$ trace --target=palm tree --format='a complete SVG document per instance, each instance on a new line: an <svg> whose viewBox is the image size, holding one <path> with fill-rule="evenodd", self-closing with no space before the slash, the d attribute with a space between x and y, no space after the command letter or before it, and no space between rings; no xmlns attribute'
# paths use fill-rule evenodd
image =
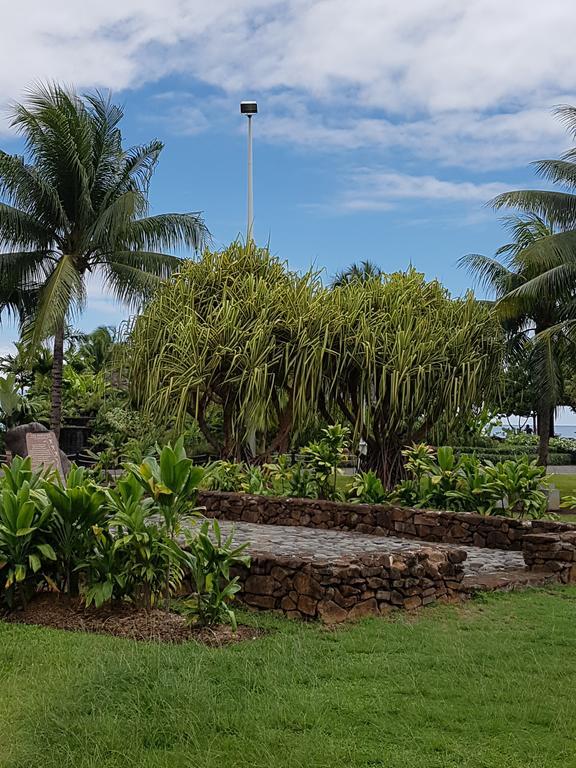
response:
<svg viewBox="0 0 576 768"><path fill-rule="evenodd" d="M110 361L116 344L116 327L103 325L88 333L80 333L77 338L77 342L73 349L69 349L66 356L68 362L79 370L89 369L96 373L101 372Z"/></svg>
<svg viewBox="0 0 576 768"><path fill-rule="evenodd" d="M532 164L538 174L548 181L561 186L563 190L521 190L504 193L496 197L491 203L495 209L512 208L537 217L553 226L552 230L535 241L525 245L526 251L523 257L524 261L535 260L540 264L539 274L530 285L522 289L524 293L535 293L546 284L550 288L565 288L568 282L573 287L576 281L576 191L576 147L567 152L559 159L540 160ZM561 106L554 111L565 124L572 138L576 139L576 106Z"/></svg>
<svg viewBox="0 0 576 768"><path fill-rule="evenodd" d="M119 125L124 111L99 92L82 96L55 84L30 91L26 103L13 105L10 124L25 140L25 157L0 152L0 302L0 308L19 314L24 338L34 347L46 338L53 337L54 357L52 377L51 426L58 435L61 421L62 372L66 323L83 309L86 297L86 276L97 273L114 298L134 307L182 262L178 257L164 253L177 248L199 249L208 234L199 213L148 214L148 187L163 145L158 139L145 145L124 149Z"/></svg>
<svg viewBox="0 0 576 768"><path fill-rule="evenodd" d="M331 284L334 287L341 287L356 281L362 282L376 278L380 278L383 274L381 269L371 261L364 260L359 263L354 262L346 269L335 274Z"/></svg>
<svg viewBox="0 0 576 768"><path fill-rule="evenodd" d="M540 278L550 266L550 259L544 259L544 264L534 257L540 244L558 234L554 224L533 213L523 216L512 216L504 220L512 235L512 241L496 250L496 259L477 254L469 254L460 259L460 265L465 267L485 286L495 293L498 313L508 337L508 357L513 362L522 358L529 367L531 376L538 392L537 410L540 464L547 464L550 437L554 432L554 411L560 400L562 389L562 360L565 350L564 336L557 332L571 294L569 288L551 287L548 282L537 295L524 289Z"/></svg>

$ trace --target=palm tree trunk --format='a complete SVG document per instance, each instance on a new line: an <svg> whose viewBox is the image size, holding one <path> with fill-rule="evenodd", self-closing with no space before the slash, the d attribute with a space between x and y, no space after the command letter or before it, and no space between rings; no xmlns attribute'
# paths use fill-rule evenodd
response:
<svg viewBox="0 0 576 768"><path fill-rule="evenodd" d="M62 411L62 380L64 356L64 323L62 323L55 333L54 342L52 374L51 408L50 427L59 440Z"/></svg>
<svg viewBox="0 0 576 768"><path fill-rule="evenodd" d="M550 423L549 434L551 438L555 436L555 409L553 408L551 409L550 418Z"/></svg>
<svg viewBox="0 0 576 768"><path fill-rule="evenodd" d="M538 433L539 437L538 462L540 465L547 466L548 462L550 434L550 427L551 409L547 406L545 406L538 411Z"/></svg>

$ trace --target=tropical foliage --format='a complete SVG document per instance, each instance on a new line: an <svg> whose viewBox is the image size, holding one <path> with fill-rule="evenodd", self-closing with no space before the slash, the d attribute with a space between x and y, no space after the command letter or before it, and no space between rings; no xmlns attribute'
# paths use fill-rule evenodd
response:
<svg viewBox="0 0 576 768"><path fill-rule="evenodd" d="M521 290L548 270L545 260L533 258L539 246L555 235L555 226L534 213L520 217L509 217L506 221L513 234L513 242L499 248L496 255L501 261L472 253L460 260L483 284L494 292L497 300L497 311L508 339L504 393L509 394L509 387L517 388L518 382L525 381L510 406L514 413L535 411L540 439L539 460L544 464L548 462L549 439L554 433L554 409L563 400L565 361L571 348L560 325L567 306L572 300L572 287L567 285L562 291L556 285L553 291L539 291L537 295ZM555 328L555 333L546 333Z"/></svg>
<svg viewBox="0 0 576 768"><path fill-rule="evenodd" d="M205 241L206 229L198 214L172 214L148 215L148 187L163 146L160 141L130 148L123 147L119 125L124 111L99 92L82 97L58 85L36 87L24 104L17 104L12 108L11 127L24 138L26 157L0 152L0 236L0 307L18 315L26 338L35 346L49 337L54 337L51 415L51 427L58 433L61 420L61 395L65 326L85 305L87 275L98 274L115 299L136 307L180 264L180 260L163 252L179 248L196 250Z"/></svg>
<svg viewBox="0 0 576 768"><path fill-rule="evenodd" d="M49 589L73 596L80 593L86 605L100 607L110 601L128 601L145 610L169 601L187 575L191 580L197 622L236 621L229 605L238 588L236 579L230 575L230 566L249 562L242 549L234 547L230 537L223 539L217 526L210 533L205 525L188 535L188 552L183 552L175 537L180 520L196 516L196 495L203 471L183 455L182 440L173 445L164 446L157 457L148 457L141 467L130 466L113 488L99 487L86 470L73 465L65 483L49 472L32 472L30 459L14 458L10 466L3 466L0 481L0 601L10 608L26 603L38 589ZM185 610L192 613L190 602Z"/></svg>
<svg viewBox="0 0 576 768"><path fill-rule="evenodd" d="M546 515L547 499L544 489L547 484L545 469L524 457L518 460L508 460L496 463L480 461L477 457L464 455L458 457L450 446L438 448L436 452L425 444L418 444L404 451L408 476L393 492L391 498L409 506L471 512L489 515L508 515L523 518L538 518Z"/></svg>
<svg viewBox="0 0 576 768"><path fill-rule="evenodd" d="M404 506L526 518L538 518L547 515L547 497L545 491L548 481L545 470L526 454L513 457L504 456L494 462L472 454L457 453L450 445L435 449L422 442L403 450L406 477L388 491L374 471L359 472L344 483L337 483L339 465L344 454L346 431L338 424L325 429L322 448L315 442L304 448L298 460L292 462L288 456L279 456L276 463L266 465L261 469L231 462L214 462L207 470L203 483L207 489L301 498L317 498L368 504L398 503Z"/></svg>
<svg viewBox="0 0 576 768"><path fill-rule="evenodd" d="M220 623L230 623L236 630L236 618L230 604L240 588L238 576L231 576L231 569L250 565L250 559L245 553L248 542L235 547L232 533L224 538L217 520L207 521L202 522L197 531L186 536L187 542L184 552L185 563L189 572L194 591L191 597L181 603L180 609L190 622L207 626Z"/></svg>
<svg viewBox="0 0 576 768"><path fill-rule="evenodd" d="M296 276L264 249L234 243L222 253L204 252L198 261L186 264L174 279L160 289L158 296L137 320L129 341L128 376L133 397L150 412L182 423L188 414L193 415L212 450L225 459L252 458L254 452L264 455L277 450L287 450L292 427L305 421L317 396L318 358L321 354L320 337L313 327L316 322L314 310L320 286L314 275ZM222 430L214 431L208 421L208 413L214 406L222 410Z"/></svg>
<svg viewBox="0 0 576 768"><path fill-rule="evenodd" d="M308 426L322 417L328 425L342 418L348 421L355 441L362 436L368 441L370 466L391 487L402 472L402 447L463 419L475 405L480 405L496 382L501 349L498 326L489 309L477 303L471 295L455 300L436 281L428 282L414 271L350 282L330 290L323 287L314 274L296 276L265 250L236 243L220 254L206 252L197 263L189 263L163 289L137 320L127 344L128 376L133 396L148 412L169 420L195 416L208 442L222 459L266 461L273 451L286 452ZM223 416L222 440L206 423L208 406L221 408Z"/></svg>

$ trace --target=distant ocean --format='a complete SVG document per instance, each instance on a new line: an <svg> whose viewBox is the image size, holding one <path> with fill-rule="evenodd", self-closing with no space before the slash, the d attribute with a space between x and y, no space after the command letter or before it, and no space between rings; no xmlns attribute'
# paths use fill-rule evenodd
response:
<svg viewBox="0 0 576 768"><path fill-rule="evenodd" d="M555 435L562 437L576 438L576 425L555 425ZM496 436L504 434L501 428L494 429L492 434ZM531 419L528 423L532 428Z"/></svg>
<svg viewBox="0 0 576 768"><path fill-rule="evenodd" d="M576 437L576 425L569 425L565 426L559 425L555 425L555 434L564 437Z"/></svg>

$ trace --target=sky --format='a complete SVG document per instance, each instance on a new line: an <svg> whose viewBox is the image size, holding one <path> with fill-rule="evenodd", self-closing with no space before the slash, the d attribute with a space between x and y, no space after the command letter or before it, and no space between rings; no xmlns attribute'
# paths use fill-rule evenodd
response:
<svg viewBox="0 0 576 768"><path fill-rule="evenodd" d="M8 107L38 81L56 80L84 90L109 88L126 112L122 130L128 146L160 137L166 144L151 186L152 211L202 211L216 247L222 247L246 231L246 119L239 114L240 100L257 100L260 112L254 120L254 236L297 270L314 265L330 276L355 260L370 259L388 272L412 265L460 294L471 280L455 263L467 252L492 254L508 237L498 216L486 203L497 194L508 189L543 187L528 164L533 160L561 155L573 142L553 110L558 104L576 104L576 71L573 52L576 9L572 0L412 0L408 4L389 0L146 0L107 0L78 4L72 0L30 0L3 5L0 32L0 148L15 153L23 148L9 127ZM78 325L85 328L118 323L126 313L111 302L96 279L91 285L86 313ZM6 348L16 331L5 324L0 329L0 351Z"/></svg>

